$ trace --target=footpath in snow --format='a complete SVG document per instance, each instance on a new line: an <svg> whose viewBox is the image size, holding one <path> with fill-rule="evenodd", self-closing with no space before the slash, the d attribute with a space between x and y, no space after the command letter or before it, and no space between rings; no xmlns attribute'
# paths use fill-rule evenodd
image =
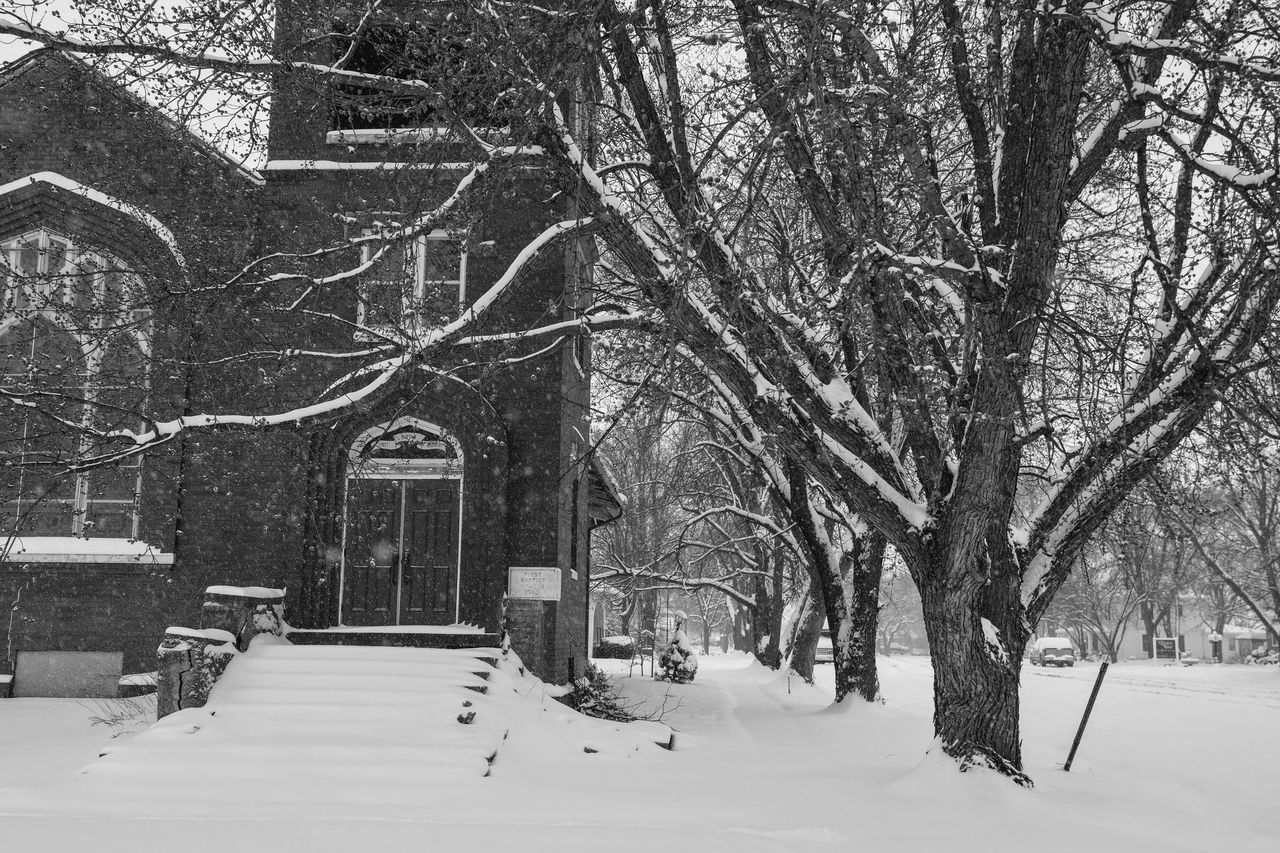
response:
<svg viewBox="0 0 1280 853"><path fill-rule="evenodd" d="M166 720L145 734L108 741L115 751L79 775L73 765L90 758L87 723L66 712L75 700L0 701L0 846L7 850L225 851L246 845L322 851L438 849L771 851L846 850L921 851L1191 851L1277 848L1274 797L1280 786L1280 673L1274 668L1113 666L1071 774L1060 770L1098 668L1082 664L1071 670L1023 669L1024 751L1036 788L1022 791L989 773L961 774L930 743L931 684L927 658L880 659L886 704L830 708L830 667L820 668L817 687L764 670L742 656L704 657L695 683L661 684L612 662L620 689L679 731L673 753L649 745L654 729L626 732L567 713L536 681L495 670L467 740L432 746L428 710L397 718L384 707L402 695L441 696L455 716L464 693L362 681L397 666L365 660L331 664L312 692L272 697L273 687L247 678L221 683L213 698L236 711L221 730L227 749L183 747L181 768L159 739L197 741ZM466 760L422 766L427 757L483 754L501 729L505 734L487 771ZM252 697L271 712L273 731L242 729ZM353 677L342 700L337 669ZM257 673L280 663L266 654ZM59 713L31 714L27 702ZM49 758L43 764L29 759L38 748ZM23 757L11 765L3 758L11 749ZM361 654L426 650L360 650Z"/></svg>

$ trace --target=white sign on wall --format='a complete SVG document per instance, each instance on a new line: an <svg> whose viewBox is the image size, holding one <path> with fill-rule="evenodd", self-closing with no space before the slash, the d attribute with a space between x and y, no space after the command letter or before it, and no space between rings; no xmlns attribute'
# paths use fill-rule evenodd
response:
<svg viewBox="0 0 1280 853"><path fill-rule="evenodd" d="M1170 637L1156 637L1154 640L1154 657L1158 660L1178 660L1179 656L1178 654L1177 639Z"/></svg>
<svg viewBox="0 0 1280 853"><path fill-rule="evenodd" d="M561 597L561 569L553 567L509 567L508 595L512 598L530 600L559 601Z"/></svg>

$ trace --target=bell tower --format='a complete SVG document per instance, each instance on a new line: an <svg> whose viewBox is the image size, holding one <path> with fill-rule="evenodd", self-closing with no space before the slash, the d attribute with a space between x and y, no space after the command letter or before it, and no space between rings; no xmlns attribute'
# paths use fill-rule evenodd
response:
<svg viewBox="0 0 1280 853"><path fill-rule="evenodd" d="M332 318L308 332L308 346L349 353L370 350L369 362L409 349L483 300L485 310L467 337L483 336L483 343L428 348L377 395L310 439L307 565L302 568L302 620L314 626L471 623L496 632L506 627L524 661L544 679L563 680L579 674L587 658L589 494L600 493L589 464L590 346L582 332L528 335L529 331L575 318L585 306L591 251L573 238L554 243L525 263L527 245L550 226L573 217L572 207L535 154L492 157L490 146L519 146L530 111L487 49L472 4L370 3L366 0L280 0L276 52L286 63L274 77L267 165L268 251L303 254L324 247L330 282L315 296L314 314Z"/></svg>

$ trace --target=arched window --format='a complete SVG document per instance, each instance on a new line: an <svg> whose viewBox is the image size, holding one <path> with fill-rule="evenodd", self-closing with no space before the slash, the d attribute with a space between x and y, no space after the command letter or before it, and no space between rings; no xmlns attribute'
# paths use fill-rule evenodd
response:
<svg viewBox="0 0 1280 853"><path fill-rule="evenodd" d="M0 534L136 538L140 459L137 455L75 475L67 472L71 463L98 455L107 448L93 435L123 427L136 427L146 401L151 312L145 308L141 276L107 253L76 245L74 240L43 228L0 242L0 387L21 403L3 406L6 428L0 431L0 495L3 499L4 527Z"/></svg>

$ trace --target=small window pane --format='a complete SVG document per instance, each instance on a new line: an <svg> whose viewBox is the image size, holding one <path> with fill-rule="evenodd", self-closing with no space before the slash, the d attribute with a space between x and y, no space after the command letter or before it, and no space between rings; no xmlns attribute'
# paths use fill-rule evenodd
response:
<svg viewBox="0 0 1280 853"><path fill-rule="evenodd" d="M398 327L403 323L406 300L410 296L408 283L401 280L373 280L365 283L361 289L362 323L367 326L380 327Z"/></svg>
<svg viewBox="0 0 1280 853"><path fill-rule="evenodd" d="M118 463L94 469L86 475L86 506L83 531L85 536L112 537L129 537L133 535L133 520L137 499L137 493L139 456L125 458Z"/></svg>
<svg viewBox="0 0 1280 853"><path fill-rule="evenodd" d="M131 538L133 534L134 503L130 501L99 501L90 499L86 510L83 535L87 537L120 538Z"/></svg>
<svg viewBox="0 0 1280 853"><path fill-rule="evenodd" d="M101 259L94 255L84 254L77 261L75 273L69 283L70 294L69 303L81 312L92 312L100 309L98 292L103 266Z"/></svg>
<svg viewBox="0 0 1280 853"><path fill-rule="evenodd" d="M28 240L23 240L20 244L20 249L18 255L18 271L25 276L32 277L38 274L38 265L39 255L38 246Z"/></svg>
<svg viewBox="0 0 1280 853"><path fill-rule="evenodd" d="M23 238L13 244L15 248L11 256L16 275L13 306L15 310L25 310L32 307L32 292L38 272L39 253L37 244L29 238Z"/></svg>
<svg viewBox="0 0 1280 853"><path fill-rule="evenodd" d="M74 477L52 475L48 468L42 471L31 465L17 483L12 476L5 476L6 495L11 497L5 503L4 521L5 529L28 535L68 535L72 533L75 518Z"/></svg>
<svg viewBox="0 0 1280 853"><path fill-rule="evenodd" d="M424 279L428 282L447 282L456 284L461 278L461 253L456 244L449 240L429 239L425 241L425 268Z"/></svg>
<svg viewBox="0 0 1280 853"><path fill-rule="evenodd" d="M101 310L107 315L113 317L120 313L129 300L130 295L128 292L130 280L127 274L117 269L107 272L104 277L103 286L103 303Z"/></svg>
<svg viewBox="0 0 1280 853"><path fill-rule="evenodd" d="M68 271L70 260L69 245L64 241L54 238L50 238L47 253L47 267L45 271L49 276L58 276L65 275Z"/></svg>
<svg viewBox="0 0 1280 853"><path fill-rule="evenodd" d="M406 252L404 243L388 241L367 244L364 248L364 259L373 263L367 278L360 287L360 310L359 323L373 327L399 327L404 323L406 306L411 297L414 277L412 252Z"/></svg>

